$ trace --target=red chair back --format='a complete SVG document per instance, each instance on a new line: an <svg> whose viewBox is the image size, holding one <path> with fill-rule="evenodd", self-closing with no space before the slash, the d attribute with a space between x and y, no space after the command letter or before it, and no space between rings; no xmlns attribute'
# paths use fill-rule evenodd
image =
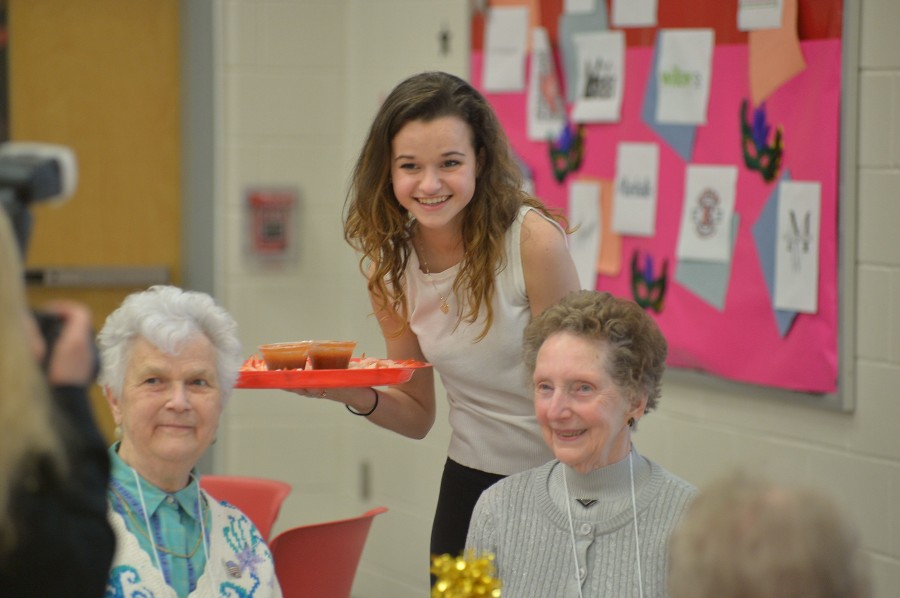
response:
<svg viewBox="0 0 900 598"><path fill-rule="evenodd" d="M276 572L284 598L349 598L354 579L373 518L377 515L387 511L386 507L376 507L357 517L295 527L284 531L277 535L270 544Z"/></svg>
<svg viewBox="0 0 900 598"><path fill-rule="evenodd" d="M264 539L268 542L270 534L283 502L293 488L285 482L272 479L224 475L201 475L200 486L214 498L228 502L241 510L254 524L259 530Z"/></svg>

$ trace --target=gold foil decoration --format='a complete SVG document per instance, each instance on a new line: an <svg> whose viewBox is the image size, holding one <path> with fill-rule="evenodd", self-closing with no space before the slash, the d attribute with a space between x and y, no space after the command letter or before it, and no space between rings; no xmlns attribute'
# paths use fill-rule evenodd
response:
<svg viewBox="0 0 900 598"><path fill-rule="evenodd" d="M486 554L476 557L472 551L467 551L463 556L453 557L448 554L432 557L431 573L437 578L431 590L431 598L471 598L476 597L497 598L501 597L501 581L495 577L494 555Z"/></svg>

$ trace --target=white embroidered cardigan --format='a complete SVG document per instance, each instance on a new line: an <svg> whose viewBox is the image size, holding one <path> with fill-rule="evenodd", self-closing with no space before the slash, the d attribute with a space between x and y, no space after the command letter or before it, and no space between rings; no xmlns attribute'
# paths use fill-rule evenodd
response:
<svg viewBox="0 0 900 598"><path fill-rule="evenodd" d="M282 598L281 590L275 575L271 552L255 526L239 509L227 503L222 503L204 493L211 514L209 557L203 573L188 598L219 598L243 595L248 598ZM153 558L141 548L136 537L127 530L124 519L110 508L108 516L116 536L117 545L106 588L105 598L177 598L175 591L167 584L161 572L155 567Z"/></svg>

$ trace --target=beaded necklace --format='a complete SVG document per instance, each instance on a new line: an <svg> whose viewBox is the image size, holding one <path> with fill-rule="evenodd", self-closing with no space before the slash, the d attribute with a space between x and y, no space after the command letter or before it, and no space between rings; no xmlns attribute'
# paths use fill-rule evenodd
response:
<svg viewBox="0 0 900 598"><path fill-rule="evenodd" d="M125 498L111 485L110 489L123 507L134 528L141 535L148 540L155 549L172 556L178 558L190 559L195 555L201 545L203 538L202 530L195 547L188 553L179 553L160 545L157 545L149 533L149 528L147 530L143 529L143 523L137 517ZM200 501L201 507L201 518L205 517L206 513L203 507L207 507L204 501ZM148 519L147 524L149 526L149 521Z"/></svg>

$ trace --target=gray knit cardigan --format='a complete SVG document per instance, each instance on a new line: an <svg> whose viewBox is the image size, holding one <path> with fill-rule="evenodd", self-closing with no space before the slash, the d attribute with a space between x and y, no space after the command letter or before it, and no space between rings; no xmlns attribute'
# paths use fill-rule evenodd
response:
<svg viewBox="0 0 900 598"><path fill-rule="evenodd" d="M639 598L632 504L600 523L577 519L578 511L572 510L576 549L574 553L567 512L552 501L548 488L551 471L559 462L555 460L542 466L505 478L484 492L475 507L469 529L466 547L479 555L488 552L495 556L498 576L502 583L502 598L578 598L574 560L577 551L584 598ZM651 469L649 481L638 490L636 498L641 575L644 598L664 598L667 542L671 531L697 489L648 460Z"/></svg>

